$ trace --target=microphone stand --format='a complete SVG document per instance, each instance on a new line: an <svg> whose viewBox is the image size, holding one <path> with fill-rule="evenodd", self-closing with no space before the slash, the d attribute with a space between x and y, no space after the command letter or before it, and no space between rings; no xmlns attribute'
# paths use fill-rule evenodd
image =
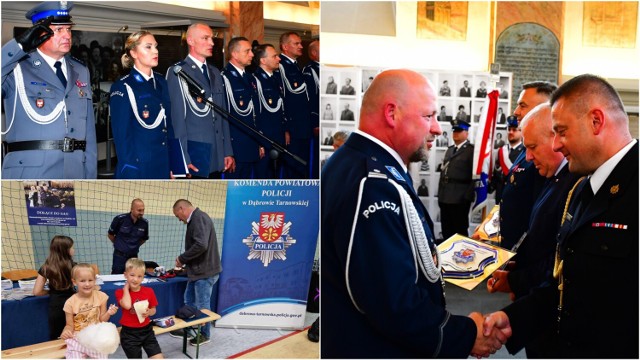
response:
<svg viewBox="0 0 640 360"><path fill-rule="evenodd" d="M201 98L213 108L224 115L228 119L232 119L234 123L240 125L251 132L253 134L269 143L272 147L268 156L275 161L280 155L280 153L285 153L304 166L307 167L307 162L298 156L288 151L285 147L271 139L252 127L243 122L232 114L204 96L200 89L195 89L188 81L184 81L187 83L189 91L194 95ZM177 76L182 77L182 73L178 73Z"/></svg>

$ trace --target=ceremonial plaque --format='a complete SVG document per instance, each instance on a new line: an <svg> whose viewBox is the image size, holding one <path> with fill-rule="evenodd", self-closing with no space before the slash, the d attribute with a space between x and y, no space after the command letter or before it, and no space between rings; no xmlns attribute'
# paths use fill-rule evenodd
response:
<svg viewBox="0 0 640 360"><path fill-rule="evenodd" d="M459 234L455 234L438 246L443 272L443 278L448 282L468 290L471 290L512 257L516 254L501 248L468 238Z"/></svg>
<svg viewBox="0 0 640 360"><path fill-rule="evenodd" d="M499 244L501 239L500 236L500 218L499 205L495 205L489 213L485 218L478 228L477 232L482 240L486 240L498 243Z"/></svg>

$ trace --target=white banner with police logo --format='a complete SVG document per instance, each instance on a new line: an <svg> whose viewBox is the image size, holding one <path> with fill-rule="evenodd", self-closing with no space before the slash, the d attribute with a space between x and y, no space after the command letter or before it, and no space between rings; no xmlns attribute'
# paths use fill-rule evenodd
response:
<svg viewBox="0 0 640 360"><path fill-rule="evenodd" d="M215 325L223 327L252 327L301 329L304 325L307 298L319 229L319 180L247 180L230 182L228 188L222 258L223 271L220 277L218 305L217 311L222 317Z"/></svg>

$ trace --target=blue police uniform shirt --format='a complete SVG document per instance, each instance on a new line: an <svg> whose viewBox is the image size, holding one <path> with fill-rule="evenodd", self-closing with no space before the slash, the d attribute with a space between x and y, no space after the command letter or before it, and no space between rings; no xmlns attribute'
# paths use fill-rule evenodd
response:
<svg viewBox="0 0 640 360"><path fill-rule="evenodd" d="M284 91L285 111L287 121L284 128L289 132L292 138L306 139L310 139L312 134L312 124L310 114L309 96L304 77L297 64L285 55L281 54L280 70L278 74L280 80Z"/></svg>
<svg viewBox="0 0 640 360"><path fill-rule="evenodd" d="M154 72L153 79L148 80L134 68L129 73L114 83L111 88L110 106L112 122L111 123L118 161L114 178L123 179L168 179L170 175L170 141L174 136L171 120L171 105L167 82L159 73ZM164 119L160 114L164 109ZM133 100L130 93L127 87L132 91ZM132 109L135 104L136 110Z"/></svg>
<svg viewBox="0 0 640 360"><path fill-rule="evenodd" d="M225 80L225 89L227 93L227 105L230 113L234 116L253 129L257 129L256 115L255 113L257 104L255 78L246 71L241 75L238 70L229 62L222 73ZM250 134L250 130L244 128L242 125L236 124L232 121L230 127L231 142L235 159L239 162L255 162L259 160L259 145L254 134Z"/></svg>
<svg viewBox="0 0 640 360"><path fill-rule="evenodd" d="M266 73L261 67L256 69L253 75L255 77L258 90L258 94L257 99L259 100L257 105L258 123L258 127L263 134L279 144L284 146L284 121L284 110L281 86L274 76ZM271 148L270 144L263 142L262 145L267 149Z"/></svg>
<svg viewBox="0 0 640 360"><path fill-rule="evenodd" d="M139 250L141 241L149 239L148 223L147 219L143 218L139 219L134 223L130 213L126 213L118 215L114 218L108 231L108 233L115 236L114 248L117 250L129 255L137 254Z"/></svg>
<svg viewBox="0 0 640 360"><path fill-rule="evenodd" d="M312 127L319 127L319 110L320 106L319 102L320 98L320 87L319 77L320 71L318 62L312 60L304 67L303 72L307 85L307 91L309 95L309 103L310 115Z"/></svg>
<svg viewBox="0 0 640 360"><path fill-rule="evenodd" d="M206 177L211 173L225 171L224 157L233 156L229 126L229 120L219 111L211 108L203 99L190 93L187 85L173 71L174 66L181 66L182 70L198 82L205 91L204 97L211 100L221 108L226 110L226 97L220 70L207 63L209 82L208 84L201 69L202 63L198 64L196 59L189 55L183 60L170 67L167 72L166 78L169 86L172 114L171 119L176 139L180 139L186 163L194 165L200 171L191 173L201 177Z"/></svg>
<svg viewBox="0 0 640 360"><path fill-rule="evenodd" d="M2 179L89 179L97 177L97 148L94 113L92 103L92 94L88 69L80 62L68 55L65 56L67 85L66 89L38 50L26 55L14 38L2 47L2 95L6 117L6 134L2 134L2 140L9 143L24 141L44 141L48 140L61 141L66 137L86 141L86 149L67 152L60 150L33 150L9 152L2 161ZM24 91L24 96L19 95L21 87Z"/></svg>
<svg viewBox="0 0 640 360"><path fill-rule="evenodd" d="M411 247L400 192L396 186L401 187L408 195L417 212L430 248L434 248L431 219L414 190L409 176L397 157L363 133L356 131L327 161L322 171L321 182L322 219L321 224L322 292L321 312L331 315L323 318L323 337L322 356L343 358L466 357L471 351L476 335L476 328L472 320L464 316L453 315L446 311L443 287L439 273L436 282L431 282L420 269Z"/></svg>

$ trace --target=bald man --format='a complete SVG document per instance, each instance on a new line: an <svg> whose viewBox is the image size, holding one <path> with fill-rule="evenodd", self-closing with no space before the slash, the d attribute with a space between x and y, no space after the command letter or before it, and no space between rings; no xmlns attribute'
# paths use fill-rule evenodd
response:
<svg viewBox="0 0 640 360"><path fill-rule="evenodd" d="M189 53L186 58L168 69L166 77L168 82L171 101L171 117L176 139L180 139L185 158L191 177L195 179L220 179L223 173L233 171L235 164L231 140L229 123L225 116L207 104L204 100L210 98L212 102L222 108L226 108L226 100L221 73L213 64L207 64L207 58L213 56L214 40L213 32L209 25L198 23L188 26L186 37ZM188 89L187 83L180 79L173 71L176 66L180 66L184 72L197 81L205 91L203 96L194 96Z"/></svg>
<svg viewBox="0 0 640 360"><path fill-rule="evenodd" d="M513 336L507 343L508 351L513 354L542 334L551 334L550 341L546 345L550 355L557 358L638 358L638 268L638 196L638 143L630 134L628 117L618 93L605 79L589 74L584 74L571 79L558 88L551 98L552 123L555 134L553 148L567 158L570 172L586 176L570 193L557 238L558 242L554 272L560 284L542 288L488 317L485 324L488 332L495 328L512 329ZM611 289L618 289L622 292L614 295Z"/></svg>
<svg viewBox="0 0 640 360"><path fill-rule="evenodd" d="M139 247L149 239L148 221L143 217L145 209L144 203L141 199L135 198L131 204L131 211L128 213L120 214L114 218L108 231L108 239L112 242L114 247L112 267L112 274L123 274L125 270L125 264L128 259L138 257Z"/></svg>
<svg viewBox="0 0 640 360"><path fill-rule="evenodd" d="M359 129L351 134L346 142L330 157L322 171L322 277L322 335L321 356L327 358L467 357L470 353L484 355L494 352L505 338L501 332L496 332L487 337L481 336L482 315L473 312L469 317L449 314L445 306L443 284L433 233L433 223L415 191L407 169L408 162L425 161L436 137L442 133L436 118L436 95L430 83L420 74L407 70L391 70L380 73L373 81L363 98Z"/></svg>

